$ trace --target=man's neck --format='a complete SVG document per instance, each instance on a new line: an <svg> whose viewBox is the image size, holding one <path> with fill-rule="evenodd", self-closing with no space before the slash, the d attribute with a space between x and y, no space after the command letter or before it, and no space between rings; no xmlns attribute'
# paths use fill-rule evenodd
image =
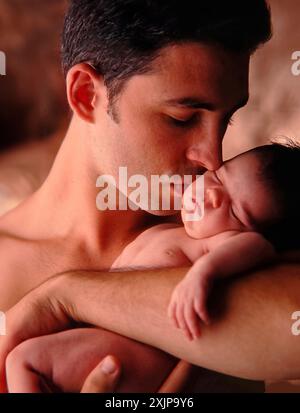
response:
<svg viewBox="0 0 300 413"><path fill-rule="evenodd" d="M96 206L96 198L99 190L96 186L96 181L99 174L94 165L87 139L82 139L79 128L71 122L70 127L62 144L49 175L39 190L7 217L10 227L15 227L17 233L22 237L35 240L46 239L67 239L71 242L77 243L92 251L109 249L117 243L121 245L125 244L136 236L146 228L154 224L164 222L165 219L153 216L143 211L99 211ZM28 225L20 224L25 218Z"/></svg>

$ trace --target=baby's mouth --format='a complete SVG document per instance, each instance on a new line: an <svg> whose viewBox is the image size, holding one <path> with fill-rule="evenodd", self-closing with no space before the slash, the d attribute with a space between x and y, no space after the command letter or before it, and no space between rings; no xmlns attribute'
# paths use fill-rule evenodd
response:
<svg viewBox="0 0 300 413"><path fill-rule="evenodd" d="M197 199L193 198L187 202L186 201L184 206L187 213L188 212L195 212L197 208L201 210L201 206L200 205L196 200Z"/></svg>
<svg viewBox="0 0 300 413"><path fill-rule="evenodd" d="M197 204L196 205L196 200L194 199L187 199L189 200L184 199L183 206L186 212L194 212Z"/></svg>
<svg viewBox="0 0 300 413"><path fill-rule="evenodd" d="M198 222L202 220L203 216L203 212L201 206L197 203L195 203L194 208L190 210L185 209L185 218L184 218L186 222Z"/></svg>

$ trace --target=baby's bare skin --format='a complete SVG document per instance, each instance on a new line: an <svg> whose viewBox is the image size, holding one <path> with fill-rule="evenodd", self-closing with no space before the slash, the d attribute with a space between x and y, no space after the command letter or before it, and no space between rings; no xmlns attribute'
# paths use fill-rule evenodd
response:
<svg viewBox="0 0 300 413"><path fill-rule="evenodd" d="M168 309L168 314L176 327L181 328L190 340L199 338L201 334L199 320L209 325L211 321L207 307L207 300L214 280L239 274L272 260L275 256L275 251L272 245L260 234L253 229L255 219L259 222L271 220L274 200L272 195L257 177L260 164L255 152L250 151L224 163L217 171L207 171L204 175L204 196L197 195L197 180L186 190L181 211L183 225L162 224L152 227L137 237L135 241L128 245L112 266L113 270L125 268L137 269L144 268L181 267L193 264L184 279L177 285L172 294ZM238 188L232 188L232 182L238 183ZM251 222L249 214L256 218ZM251 193L256 193L255 201Z"/></svg>
<svg viewBox="0 0 300 413"><path fill-rule="evenodd" d="M183 225L167 223L152 227L142 233L131 243L125 248L121 254L113 264L111 269L116 271L128 268L144 267L149 268L177 267L189 265L198 258L207 252L207 241L204 239L195 240L188 236Z"/></svg>

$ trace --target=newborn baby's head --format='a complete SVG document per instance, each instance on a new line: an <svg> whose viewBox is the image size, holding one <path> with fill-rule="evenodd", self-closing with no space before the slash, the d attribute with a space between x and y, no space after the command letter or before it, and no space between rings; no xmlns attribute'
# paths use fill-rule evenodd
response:
<svg viewBox="0 0 300 413"><path fill-rule="evenodd" d="M297 248L300 238L299 229L299 188L300 147L292 143L286 145L276 144L259 147L242 154L226 162L216 171L207 171L204 175L204 215L202 219L192 221L186 218L192 213L190 202L183 203L182 216L186 231L193 238L198 239L212 236L222 232L232 230L261 232L277 249L292 248ZM193 205L194 210L201 207L194 196ZM194 182L193 194L196 183Z"/></svg>

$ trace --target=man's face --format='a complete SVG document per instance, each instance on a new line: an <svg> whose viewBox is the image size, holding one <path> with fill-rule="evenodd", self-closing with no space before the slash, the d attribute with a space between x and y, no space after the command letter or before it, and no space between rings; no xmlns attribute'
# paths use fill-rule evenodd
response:
<svg viewBox="0 0 300 413"><path fill-rule="evenodd" d="M116 103L114 108L118 115L117 122L100 106L96 116L96 122L94 131L95 143L95 154L100 173L113 175L117 179L119 166L128 167L128 175L142 174L150 183L151 175L194 175L219 168L222 162L222 141L231 117L237 109L245 105L248 97L249 54L233 54L215 46L187 43L182 45L170 46L162 50L161 55L152 63L153 70L146 74L132 77L126 84ZM154 213L163 214L163 212L148 211Z"/></svg>

